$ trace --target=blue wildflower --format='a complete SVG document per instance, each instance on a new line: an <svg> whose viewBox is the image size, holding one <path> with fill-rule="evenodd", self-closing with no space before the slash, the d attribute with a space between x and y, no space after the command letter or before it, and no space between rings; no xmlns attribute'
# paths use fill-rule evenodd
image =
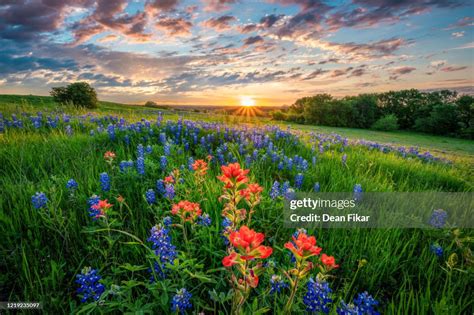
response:
<svg viewBox="0 0 474 315"><path fill-rule="evenodd" d="M356 201L360 201L362 198L363 189L362 188L360 184L355 184L353 190L353 196Z"/></svg>
<svg viewBox="0 0 474 315"><path fill-rule="evenodd" d="M144 148L142 144L139 144L137 147L137 157L143 157L144 155Z"/></svg>
<svg viewBox="0 0 474 315"><path fill-rule="evenodd" d="M70 125L66 125L65 127L65 131L66 135L71 136L73 135L73 130L71 126Z"/></svg>
<svg viewBox="0 0 474 315"><path fill-rule="evenodd" d="M138 174L143 175L145 174L145 162L144 158L140 156L140 157L137 158L136 165L137 170Z"/></svg>
<svg viewBox="0 0 474 315"><path fill-rule="evenodd" d="M160 165L162 170L166 170L167 164L168 166L168 161L166 157L167 156L161 156L160 161Z"/></svg>
<svg viewBox="0 0 474 315"><path fill-rule="evenodd" d="M269 293L271 294L280 293L282 289L286 288L290 287L289 286L286 282L282 280L281 276L277 275L272 275L271 279L270 280L271 288Z"/></svg>
<svg viewBox="0 0 474 315"><path fill-rule="evenodd" d="M301 189L303 183L304 175L302 173L298 173L295 177L295 188L300 189Z"/></svg>
<svg viewBox="0 0 474 315"><path fill-rule="evenodd" d="M434 253L437 257L441 257L443 254L443 249L439 244L435 243L433 243L430 247L432 253Z"/></svg>
<svg viewBox="0 0 474 315"><path fill-rule="evenodd" d="M320 186L319 182L317 182L315 183L313 188L314 192L320 192Z"/></svg>
<svg viewBox="0 0 474 315"><path fill-rule="evenodd" d="M357 294L359 295L354 299L353 303L346 304L343 299L341 302L341 306L337 308L337 314L342 315L379 315L380 313L375 310L375 306L376 306L380 303L366 292Z"/></svg>
<svg viewBox="0 0 474 315"><path fill-rule="evenodd" d="M43 192L36 192L31 198L33 205L36 209L40 209L41 208L46 207L47 201L48 203L48 199L46 196Z"/></svg>
<svg viewBox="0 0 474 315"><path fill-rule="evenodd" d="M92 195L88 200L89 210L89 216L91 216L95 222L97 220L100 214L100 209L96 209L94 206L99 203L100 197L96 195Z"/></svg>
<svg viewBox="0 0 474 315"><path fill-rule="evenodd" d="M280 197L280 183L278 181L274 181L274 182L271 188L270 192L270 196L272 199L276 199L279 195Z"/></svg>
<svg viewBox="0 0 474 315"><path fill-rule="evenodd" d="M210 217L207 213L205 213L198 217L198 224L202 226L210 226L212 222L211 218Z"/></svg>
<svg viewBox="0 0 474 315"><path fill-rule="evenodd" d="M90 267L85 267L81 272L81 274L76 275L76 283L80 285L77 291L77 295L82 295L81 302L84 303L91 299L95 301L99 300L100 297L105 290L105 286L99 282L101 278L97 270Z"/></svg>
<svg viewBox="0 0 474 315"><path fill-rule="evenodd" d="M296 194L294 189L292 188L288 188L284 194L283 195L285 199L290 200L294 200L296 198Z"/></svg>
<svg viewBox="0 0 474 315"><path fill-rule="evenodd" d="M104 172L100 174L100 183L102 191L106 192L110 191L110 178L108 174Z"/></svg>
<svg viewBox="0 0 474 315"><path fill-rule="evenodd" d="M155 191L152 189L148 189L145 193L145 195L146 199L149 204L154 204L156 202L156 198Z"/></svg>
<svg viewBox="0 0 474 315"><path fill-rule="evenodd" d="M307 291L303 298L303 301L306 306L306 310L309 312L320 313L329 313L329 305L333 300L330 298L332 290L330 288L327 282L323 281L315 280L311 277L307 285Z"/></svg>
<svg viewBox="0 0 474 315"><path fill-rule="evenodd" d="M443 228L446 223L447 218L448 216L447 212L442 209L436 209L438 210L434 210L430 218L429 223L432 226L436 228Z"/></svg>
<svg viewBox="0 0 474 315"><path fill-rule="evenodd" d="M71 191L73 191L77 189L78 187L78 183L73 179L69 179L66 184L66 188L70 190Z"/></svg>
<svg viewBox="0 0 474 315"><path fill-rule="evenodd" d="M346 166L347 164L346 165L347 159L347 154L343 154L343 155L341 160L343 165Z"/></svg>
<svg viewBox="0 0 474 315"><path fill-rule="evenodd" d="M174 186L173 184L167 184L165 188L165 192L164 194L165 198L170 199L170 200L174 199L175 195L175 191Z"/></svg>
<svg viewBox="0 0 474 315"><path fill-rule="evenodd" d="M146 149L145 147L145 151L147 154L151 154L153 150L151 145L147 145Z"/></svg>
<svg viewBox="0 0 474 315"><path fill-rule="evenodd" d="M169 216L167 216L163 218L163 223L165 227L169 227L172 223L172 218Z"/></svg>
<svg viewBox="0 0 474 315"><path fill-rule="evenodd" d="M121 172L125 172L129 169L133 167L134 162L132 161L121 161L119 164L119 168Z"/></svg>
<svg viewBox="0 0 474 315"><path fill-rule="evenodd" d="M176 248L171 242L171 238L169 235L169 230L161 226L157 225L152 228L150 232L151 236L146 240L152 243L152 248L156 256L158 256L160 263L156 262L154 264L154 270L162 279L166 277L166 264L173 264L174 260L177 256ZM151 280L154 280L153 276Z"/></svg>
<svg viewBox="0 0 474 315"><path fill-rule="evenodd" d="M110 140L115 140L115 129L114 125L110 124L109 124L107 128L107 132Z"/></svg>
<svg viewBox="0 0 474 315"><path fill-rule="evenodd" d="M192 308L192 304L190 300L192 296L192 294L184 288L177 290L177 294L172 298L172 304L171 308L172 312L185 313L186 310Z"/></svg>
<svg viewBox="0 0 474 315"><path fill-rule="evenodd" d="M159 180L157 180L156 185L156 189L160 195L164 195L166 191L165 184L163 180L161 179Z"/></svg>

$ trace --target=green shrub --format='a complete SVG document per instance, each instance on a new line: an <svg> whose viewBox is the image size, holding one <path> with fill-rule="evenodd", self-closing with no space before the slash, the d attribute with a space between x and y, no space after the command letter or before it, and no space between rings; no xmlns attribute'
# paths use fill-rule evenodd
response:
<svg viewBox="0 0 474 315"><path fill-rule="evenodd" d="M383 131L389 131L398 130L399 128L397 117L393 114L391 114L383 117L379 119L372 125L371 129Z"/></svg>
<svg viewBox="0 0 474 315"><path fill-rule="evenodd" d="M69 85L65 87L53 87L50 93L56 103L68 105L72 105L76 107L95 108L97 107L98 103L97 95L95 89L86 82L76 82Z"/></svg>

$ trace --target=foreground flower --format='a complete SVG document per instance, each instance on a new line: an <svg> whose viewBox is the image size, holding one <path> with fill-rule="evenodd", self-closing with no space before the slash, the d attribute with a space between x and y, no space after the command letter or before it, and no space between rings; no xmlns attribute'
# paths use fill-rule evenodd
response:
<svg viewBox="0 0 474 315"><path fill-rule="evenodd" d="M332 269L338 268L340 266L336 264L335 259L333 256L329 256L323 253L321 257L321 261L324 265L328 271Z"/></svg>
<svg viewBox="0 0 474 315"><path fill-rule="evenodd" d="M104 172L100 174L100 184L102 191L106 192L110 191L110 178L108 174Z"/></svg>
<svg viewBox="0 0 474 315"><path fill-rule="evenodd" d="M106 151L104 154L104 158L107 162L111 162L116 158L116 154L114 152L110 151Z"/></svg>
<svg viewBox="0 0 474 315"><path fill-rule="evenodd" d="M443 254L443 248L438 244L435 243L430 246L430 248L431 252L435 254L437 257L441 257Z"/></svg>
<svg viewBox="0 0 474 315"><path fill-rule="evenodd" d="M272 253L273 249L267 246L261 245L264 240L264 234L256 232L243 225L238 231L232 231L229 236L229 242L234 247L229 249L229 255L223 258L222 263L225 267L231 267L236 265L237 275L231 272L231 281L234 289L233 302L233 307L234 313L239 314L242 306L248 297L252 288L257 288L259 281L259 274L263 267L262 263L255 260L269 257Z"/></svg>
<svg viewBox="0 0 474 315"><path fill-rule="evenodd" d="M191 223L195 222L197 218L201 215L202 211L198 203L194 203L186 200L183 200L172 206L171 214L179 216L182 220L182 222L191 222Z"/></svg>
<svg viewBox="0 0 474 315"><path fill-rule="evenodd" d="M148 189L145 193L145 197L148 204L154 204L156 201L156 195L154 190L152 189Z"/></svg>
<svg viewBox="0 0 474 315"><path fill-rule="evenodd" d="M196 173L198 175L206 175L208 169L208 165L206 161L199 159L201 160L197 160L192 164L192 168Z"/></svg>
<svg viewBox="0 0 474 315"><path fill-rule="evenodd" d="M212 221L210 217L207 213L203 214L204 215L199 216L198 224L202 226L210 226L212 222Z"/></svg>
<svg viewBox="0 0 474 315"><path fill-rule="evenodd" d="M306 259L312 256L319 255L322 249L316 246L316 238L313 236L309 236L305 233L299 233L296 238L295 236L292 237L293 241L285 243L285 248L289 249L293 254L296 260L301 260Z"/></svg>
<svg viewBox="0 0 474 315"><path fill-rule="evenodd" d="M173 296L171 308L172 312L183 313L188 309L192 309L192 304L190 300L192 296L192 294L184 288L177 290L177 294Z"/></svg>
<svg viewBox="0 0 474 315"><path fill-rule="evenodd" d="M162 279L166 277L166 264L172 264L177 256L176 248L171 242L171 238L169 235L169 230L159 225L152 227L150 232L150 236L147 241L152 243L152 248L159 259L159 263L154 261L154 270L158 275ZM151 278L154 280L154 277Z"/></svg>
<svg viewBox="0 0 474 315"><path fill-rule="evenodd" d="M39 209L45 207L48 201L48 199L44 193L42 192L36 192L31 198L33 205L36 209Z"/></svg>
<svg viewBox="0 0 474 315"><path fill-rule="evenodd" d="M73 191L77 189L78 187L78 183L73 179L69 179L66 184L66 188L70 190L71 191Z"/></svg>
<svg viewBox="0 0 474 315"><path fill-rule="evenodd" d="M92 269L89 267L85 267L81 272L81 274L76 275L76 283L81 286L77 289L77 295L82 295L81 302L84 303L91 299L95 301L99 300L100 297L105 290L105 286L99 282L101 278L96 269Z"/></svg>
<svg viewBox="0 0 474 315"><path fill-rule="evenodd" d="M217 177L221 181L225 184L225 188L232 188L237 187L244 183L248 182L248 177L246 176L249 172L249 170L242 169L238 163L232 163L226 166L221 166L222 175Z"/></svg>
<svg viewBox="0 0 474 315"><path fill-rule="evenodd" d="M250 229L246 226L242 226L239 231L235 231L229 234L229 239L230 243L239 251L238 259L243 260L252 260L256 258L260 258L263 259L269 257L272 253L272 248L267 246L261 245L264 240L264 234L255 232L254 230ZM234 259L232 260L223 260L223 264L227 267L231 266L238 261Z"/></svg>
<svg viewBox="0 0 474 315"><path fill-rule="evenodd" d="M287 283L282 280L281 276L277 275L272 275L271 279L270 280L271 288L269 293L271 294L280 293L282 289L288 288L289 286Z"/></svg>
<svg viewBox="0 0 474 315"><path fill-rule="evenodd" d="M101 217L106 217L106 210L112 207L113 205L108 203L107 199L103 200L94 200L95 203L91 205L90 210L90 216L93 216L95 221L96 220Z"/></svg>
<svg viewBox="0 0 474 315"><path fill-rule="evenodd" d="M380 303L366 292L357 294L359 295L354 299L353 303L346 304L343 299L341 302L341 307L337 308L337 314L340 315L379 315L380 313L376 311L376 306Z"/></svg>
<svg viewBox="0 0 474 315"><path fill-rule="evenodd" d="M446 222L448 215L446 211L442 209L436 209L438 210L434 210L430 218L429 223L432 226L436 228L443 228L446 223Z"/></svg>
<svg viewBox="0 0 474 315"><path fill-rule="evenodd" d="M329 313L330 309L328 304L332 303L331 294L332 291L329 286L327 282L316 279L310 278L307 284L307 291L303 298L303 301L306 306L306 310L311 313Z"/></svg>

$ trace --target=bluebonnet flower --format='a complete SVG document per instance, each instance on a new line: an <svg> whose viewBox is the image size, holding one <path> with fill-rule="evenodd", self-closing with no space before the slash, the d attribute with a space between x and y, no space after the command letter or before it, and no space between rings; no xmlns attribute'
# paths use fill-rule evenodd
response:
<svg viewBox="0 0 474 315"><path fill-rule="evenodd" d="M110 191L110 178L108 174L104 172L100 174L100 183L102 191L106 192Z"/></svg>
<svg viewBox="0 0 474 315"><path fill-rule="evenodd" d="M125 172L129 169L133 167L134 162L132 161L121 161L119 164L119 168L121 172Z"/></svg>
<svg viewBox="0 0 474 315"><path fill-rule="evenodd" d="M174 199L175 195L175 191L174 186L173 184L167 184L165 188L165 190L164 197L171 200Z"/></svg>
<svg viewBox="0 0 474 315"><path fill-rule="evenodd" d="M194 158L193 157L189 157L188 160L188 169L191 171L193 171Z"/></svg>
<svg viewBox="0 0 474 315"><path fill-rule="evenodd" d="M173 295L171 308L172 312L177 312L182 313L184 314L187 309L191 309L192 308L192 304L190 300L192 296L192 294L184 288L180 289L180 291L179 289L174 297Z"/></svg>
<svg viewBox="0 0 474 315"><path fill-rule="evenodd" d="M281 192L280 194L284 196L290 187L289 181L285 181L281 186Z"/></svg>
<svg viewBox="0 0 474 315"><path fill-rule="evenodd" d="M362 198L362 196L363 190L360 184L356 184L355 186L354 184L353 193L354 198L356 201L360 201Z"/></svg>
<svg viewBox="0 0 474 315"><path fill-rule="evenodd" d="M31 198L33 205L36 209L39 209L45 207L48 201L48 199L44 193L42 192L36 192Z"/></svg>
<svg viewBox="0 0 474 315"><path fill-rule="evenodd" d="M72 191L76 190L78 187L78 183L73 179L69 179L66 184L66 188Z"/></svg>
<svg viewBox="0 0 474 315"><path fill-rule="evenodd" d="M301 189L303 183L304 175L302 173L298 173L295 177L295 188L300 189Z"/></svg>
<svg viewBox="0 0 474 315"><path fill-rule="evenodd" d="M162 170L166 170L167 164L168 166L168 161L166 157L167 156L161 156L160 161L160 165Z"/></svg>
<svg viewBox="0 0 474 315"><path fill-rule="evenodd" d="M76 283L80 285L77 291L77 295L82 295L81 302L84 303L91 299L95 301L99 300L100 297L105 290L105 286L99 282L101 278L96 269L92 269L91 267L86 267L82 269L81 274L76 275Z"/></svg>
<svg viewBox="0 0 474 315"><path fill-rule="evenodd" d="M272 275L271 279L270 280L271 288L269 293L271 294L280 293L282 289L286 288L290 287L289 286L286 282L282 280L281 276L277 275Z"/></svg>
<svg viewBox="0 0 474 315"><path fill-rule="evenodd" d="M375 306L376 306L380 303L366 292L357 294L359 295L354 299L353 303L346 304L342 299L341 303L341 307L337 308L337 314L342 315L379 315L380 313L375 310Z"/></svg>
<svg viewBox="0 0 474 315"><path fill-rule="evenodd" d="M107 128L107 132L110 140L115 140L115 129L114 125L110 124L109 124Z"/></svg>
<svg viewBox="0 0 474 315"><path fill-rule="evenodd" d="M320 192L320 186L319 182L317 182L315 183L313 188L314 192Z"/></svg>
<svg viewBox="0 0 474 315"><path fill-rule="evenodd" d="M210 226L212 221L210 217L206 212L198 217L198 224L202 226Z"/></svg>
<svg viewBox="0 0 474 315"><path fill-rule="evenodd" d="M315 165L316 165L317 159L316 155L315 157L314 155L312 158L312 164Z"/></svg>
<svg viewBox="0 0 474 315"><path fill-rule="evenodd" d="M332 291L329 286L327 282L323 281L315 280L311 277L307 284L307 291L303 298L303 301L306 306L306 310L309 312L320 313L329 313L329 304L332 303L331 294Z"/></svg>
<svg viewBox="0 0 474 315"><path fill-rule="evenodd" d="M270 196L272 199L276 199L279 195L280 197L280 183L278 181L274 181L274 182L271 188L270 192Z"/></svg>
<svg viewBox="0 0 474 315"><path fill-rule="evenodd" d="M292 188L288 188L284 194L283 195L285 199L290 200L294 200L296 198L296 194L294 189Z"/></svg>
<svg viewBox="0 0 474 315"><path fill-rule="evenodd" d="M146 199L149 204L154 204L156 202L156 198L155 191L152 189L148 189L145 193L145 195Z"/></svg>
<svg viewBox="0 0 474 315"><path fill-rule="evenodd" d="M172 218L169 216L167 216L163 218L163 223L165 227L169 227L172 223Z"/></svg>
<svg viewBox="0 0 474 315"><path fill-rule="evenodd" d="M443 228L446 223L447 218L448 216L447 212L442 209L436 209L438 210L434 210L430 218L429 223L432 226L436 228Z"/></svg>
<svg viewBox="0 0 474 315"><path fill-rule="evenodd" d="M156 185L156 189L160 195L164 195L166 191L165 184L163 180L162 179L158 179L160 180L157 180Z"/></svg>
<svg viewBox="0 0 474 315"><path fill-rule="evenodd" d="M130 136L129 135L125 135L123 139L125 144L128 145L130 144Z"/></svg>
<svg viewBox="0 0 474 315"><path fill-rule="evenodd" d="M139 144L137 147L137 157L143 157L144 155L144 148L142 144Z"/></svg>
<svg viewBox="0 0 474 315"><path fill-rule="evenodd" d="M65 127L65 131L66 135L71 136L72 136L73 132L72 127L70 125L66 125Z"/></svg>
<svg viewBox="0 0 474 315"><path fill-rule="evenodd" d="M140 156L140 157L137 158L136 165L137 170L138 174L143 175L145 174L145 162L144 158Z"/></svg>
<svg viewBox="0 0 474 315"><path fill-rule="evenodd" d="M145 147L145 151L147 154L151 154L153 150L151 145L147 145L146 149Z"/></svg>
<svg viewBox="0 0 474 315"><path fill-rule="evenodd" d="M430 248L432 253L434 253L437 257L441 257L443 254L443 249L439 244L435 243L434 243L432 244L431 244Z"/></svg>
<svg viewBox="0 0 474 315"><path fill-rule="evenodd" d="M88 208L89 214L89 216L93 218L94 221L96 221L100 214L100 209L96 209L94 206L98 204L100 199L100 197L96 195L92 195L88 200L89 210Z"/></svg>
<svg viewBox="0 0 474 315"><path fill-rule="evenodd" d="M230 232L231 229L233 224L231 220L227 218L224 218L221 224L222 225L222 229L220 235L223 240L224 244L224 245L228 246L230 244L228 238L226 237L226 233Z"/></svg>
<svg viewBox="0 0 474 315"><path fill-rule="evenodd" d="M176 248L171 242L171 238L169 235L169 231L167 228L157 225L152 228L150 232L151 236L146 240L152 243L152 248L154 251L155 255L159 257L160 264L157 262L154 263L154 270L162 279L166 277L166 264L173 264L174 260L177 256ZM151 280L154 280L153 276Z"/></svg>
<svg viewBox="0 0 474 315"><path fill-rule="evenodd" d="M342 159L341 158L342 163L344 166L348 164L346 164L347 160L347 154L343 154Z"/></svg>
<svg viewBox="0 0 474 315"><path fill-rule="evenodd" d="M164 154L165 156L169 156L171 152L170 153L171 149L170 146L167 142L164 146Z"/></svg>

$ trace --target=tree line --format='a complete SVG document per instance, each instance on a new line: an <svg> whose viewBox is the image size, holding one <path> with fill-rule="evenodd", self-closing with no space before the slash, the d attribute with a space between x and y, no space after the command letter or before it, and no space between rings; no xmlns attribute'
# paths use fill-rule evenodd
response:
<svg viewBox="0 0 474 315"><path fill-rule="evenodd" d="M474 139L474 97L469 95L460 95L455 91L445 90L430 92L425 92L414 89L409 90L393 91L381 93L365 94L345 97L341 99L335 98L329 94L318 94L313 96L300 98L288 108L272 112L273 119L290 121L296 123L381 130L409 130L439 135L460 137Z"/></svg>

